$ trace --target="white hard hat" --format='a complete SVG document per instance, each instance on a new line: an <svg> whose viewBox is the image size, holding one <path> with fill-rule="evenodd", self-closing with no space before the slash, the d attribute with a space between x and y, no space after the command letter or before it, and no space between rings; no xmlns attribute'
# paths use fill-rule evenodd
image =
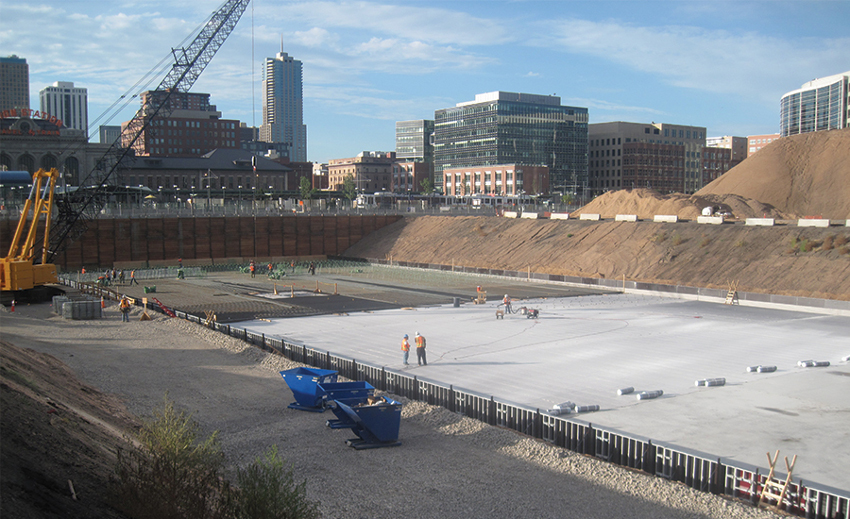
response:
<svg viewBox="0 0 850 519"><path fill-rule="evenodd" d="M509 297L508 294L505 294L504 298L505 296L505 298Z"/></svg>
<svg viewBox="0 0 850 519"><path fill-rule="evenodd" d="M416 331L415 336L420 336L419 332L417 332Z"/></svg>

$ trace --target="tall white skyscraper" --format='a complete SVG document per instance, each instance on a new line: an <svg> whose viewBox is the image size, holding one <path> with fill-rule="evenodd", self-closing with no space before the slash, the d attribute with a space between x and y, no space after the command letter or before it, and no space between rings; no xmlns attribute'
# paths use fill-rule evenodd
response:
<svg viewBox="0 0 850 519"><path fill-rule="evenodd" d="M86 132L88 128L87 99L87 88L75 88L73 82L63 82L59 81L41 90L39 94L40 100L40 110L51 114L61 119L65 127L81 130Z"/></svg>
<svg viewBox="0 0 850 519"><path fill-rule="evenodd" d="M296 60L284 52L280 52L273 58L267 58L265 62L265 73L263 83L263 121L260 131L260 140L267 142L283 142L290 143L290 159L295 162L307 162L307 148L306 127L303 123L302 64L300 60Z"/></svg>

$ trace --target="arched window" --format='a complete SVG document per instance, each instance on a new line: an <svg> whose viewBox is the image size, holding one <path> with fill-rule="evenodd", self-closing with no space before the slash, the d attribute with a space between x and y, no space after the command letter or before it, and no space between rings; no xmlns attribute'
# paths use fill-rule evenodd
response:
<svg viewBox="0 0 850 519"><path fill-rule="evenodd" d="M58 162L55 156L49 154L45 154L41 159L40 163L40 167L45 170L49 170L58 167Z"/></svg>
<svg viewBox="0 0 850 519"><path fill-rule="evenodd" d="M64 164L64 173L66 181L72 184L76 185L79 181L79 177L80 169L79 160L75 157L72 156L65 159Z"/></svg>
<svg viewBox="0 0 850 519"><path fill-rule="evenodd" d="M35 160L30 154L24 154L19 157L18 162L18 169L26 171L31 174L35 172Z"/></svg>
<svg viewBox="0 0 850 519"><path fill-rule="evenodd" d="M0 169L7 170L12 170L13 161L11 156L3 152L0 156Z"/></svg>

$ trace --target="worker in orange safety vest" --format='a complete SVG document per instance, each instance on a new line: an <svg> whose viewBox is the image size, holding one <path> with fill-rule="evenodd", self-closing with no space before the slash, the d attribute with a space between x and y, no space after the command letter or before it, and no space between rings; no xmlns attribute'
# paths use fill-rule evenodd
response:
<svg viewBox="0 0 850 519"><path fill-rule="evenodd" d="M410 347L409 337L408 334L404 334L401 346L401 349L403 353L403 364L408 366L408 362Z"/></svg>

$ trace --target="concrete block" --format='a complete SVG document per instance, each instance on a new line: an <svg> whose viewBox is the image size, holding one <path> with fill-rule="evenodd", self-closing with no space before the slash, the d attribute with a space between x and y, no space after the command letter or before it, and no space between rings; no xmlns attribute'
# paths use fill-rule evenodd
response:
<svg viewBox="0 0 850 519"><path fill-rule="evenodd" d="M718 225L724 222L724 216L698 216L697 221L700 224L709 224Z"/></svg>
<svg viewBox="0 0 850 519"><path fill-rule="evenodd" d="M569 213L551 213L550 218L551 219L568 220L569 218Z"/></svg>
<svg viewBox="0 0 850 519"><path fill-rule="evenodd" d="M581 213L579 219L582 220L597 221L601 220L601 216L600 214L586 213Z"/></svg>
<svg viewBox="0 0 850 519"><path fill-rule="evenodd" d="M678 215L654 215L653 221L657 223L678 223Z"/></svg>
<svg viewBox="0 0 850 519"><path fill-rule="evenodd" d="M744 225L751 226L775 226L775 218L747 218Z"/></svg>
<svg viewBox="0 0 850 519"><path fill-rule="evenodd" d="M798 227L829 227L830 222L829 219L799 219L797 223Z"/></svg>
<svg viewBox="0 0 850 519"><path fill-rule="evenodd" d="M538 213L528 212L523 212L520 217L524 219L536 219L540 218Z"/></svg>
<svg viewBox="0 0 850 519"><path fill-rule="evenodd" d="M625 214L617 214L615 217L615 221L620 222L637 222L637 215Z"/></svg>
<svg viewBox="0 0 850 519"><path fill-rule="evenodd" d="M505 211L504 213L504 217L509 218L516 218L518 217L518 213L515 211Z"/></svg>

